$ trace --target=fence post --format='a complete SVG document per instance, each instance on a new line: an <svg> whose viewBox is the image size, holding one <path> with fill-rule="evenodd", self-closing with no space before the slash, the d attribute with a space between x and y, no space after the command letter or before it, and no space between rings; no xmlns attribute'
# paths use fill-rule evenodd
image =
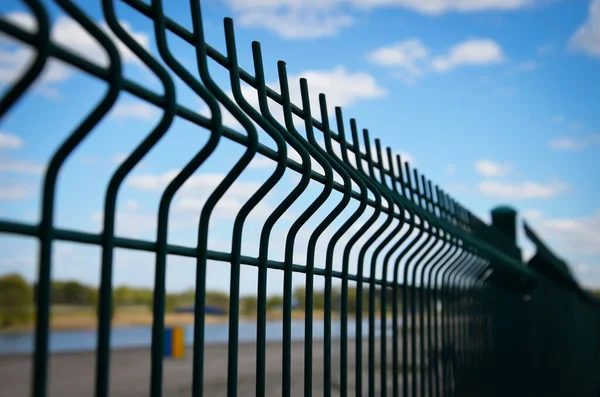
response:
<svg viewBox="0 0 600 397"><path fill-rule="evenodd" d="M512 208L508 206L499 206L491 210L492 222L492 226L510 239L514 243L516 244L516 224L517 212Z"/></svg>
<svg viewBox="0 0 600 397"><path fill-rule="evenodd" d="M522 291L512 288L504 288L500 293L501 299L496 302L495 314L496 332L494 363L494 373L496 384L496 391L500 397L502 395L527 396L527 381L528 370L527 359L525 352L529 351L529 340L530 327L527 316L527 307L524 305ZM515 245L506 253L520 260L522 259L521 251L517 246L517 211L509 206L499 206L491 210L492 225L496 230L508 238Z"/></svg>

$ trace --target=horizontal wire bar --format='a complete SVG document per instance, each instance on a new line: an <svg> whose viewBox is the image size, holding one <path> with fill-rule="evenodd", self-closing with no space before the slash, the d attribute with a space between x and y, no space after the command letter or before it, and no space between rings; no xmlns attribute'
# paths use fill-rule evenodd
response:
<svg viewBox="0 0 600 397"><path fill-rule="evenodd" d="M92 233L65 229L53 228L53 238L58 241L81 243L102 246L102 235L97 233ZM0 220L0 233L15 234L33 237L38 237L39 233L38 226L29 224ZM156 252L156 243L151 241L121 237L115 237L114 246L120 248L146 252ZM167 244L167 254L192 258L197 258L197 248L171 244ZM231 262L231 254L223 251L207 250L207 255L208 259L222 262ZM370 282L370 277L363 277L353 274L348 274L346 277L342 272L336 271L330 271L334 278L342 279L346 278L351 281L359 281ZM257 267L262 265L258 258L241 255L241 264L249 265ZM277 270L283 270L287 267L283 261L267 260L266 263L267 268ZM397 284L377 278L375 278L374 283L381 286L392 287ZM298 264L292 264L292 268L293 272L302 273L306 273L306 267ZM326 269L314 268L314 275L326 276ZM403 286L402 282L396 285Z"/></svg>

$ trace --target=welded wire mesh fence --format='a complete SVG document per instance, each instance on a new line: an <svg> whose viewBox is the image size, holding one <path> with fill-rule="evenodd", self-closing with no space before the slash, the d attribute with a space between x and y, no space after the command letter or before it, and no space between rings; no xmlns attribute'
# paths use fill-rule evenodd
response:
<svg viewBox="0 0 600 397"><path fill-rule="evenodd" d="M33 396L46 396L48 389L50 299L54 244L63 241L99 246L101 259L95 375L95 395L108 396L110 381L114 250L121 248L152 253L155 261L151 358L150 395L162 395L167 255L194 258L196 265L191 391L194 396L209 395L204 388L207 357L205 342L206 272L208 261L217 261L230 268L226 393L230 396L270 394L267 375L267 272L274 269L283 272L282 341L280 361L281 395L360 395L507 395L500 393L541 395L598 395L600 356L598 306L568 276L558 271L552 278L545 273L557 261L538 240L537 267L524 264L514 238L514 213L501 214L494 226L484 223L377 140L372 144L367 129L361 131L353 118L348 126L339 107L329 110L325 95L319 94L318 109L311 108L308 80L300 79L301 106L292 105L285 62L277 63L280 93L266 86L260 43L252 42L253 74L239 68L232 20L224 20L225 55L206 43L199 1L190 1L191 30L164 16L161 1L122 0L153 25L157 55L141 45L119 21L112 0L102 0L103 28L71 1L58 0L54 2L104 49L109 59L106 67L96 64L51 40L51 19L44 4L34 0L24 1L35 19L35 29L26 29L8 18L0 18L0 33L34 49L35 57L19 77L4 92L0 102L0 117L4 117L32 88L50 62L57 59L106 84L105 94L54 152L43 179L41 221L37 224L0 220L0 232L34 237L39 240L32 389ZM56 227L55 210L58 176L67 159L98 126L124 92L163 110L159 121L119 165L106 188L101 233L93 233ZM208 138L182 169L170 178L159 203L156 237L150 241L115 236L116 200L125 179L170 130L178 118L191 123ZM244 147L243 151L202 202L194 246L173 245L167 240L170 210L174 197L225 141ZM209 249L213 211L257 155L270 159L273 173L235 210L230 249ZM253 363L254 390L239 388L241 268L248 266L257 268L256 347ZM292 188L267 215L260 229L258 255L246 255L242 247L243 230L250 216L288 174L298 175ZM292 368L293 274L305 277L303 369ZM124 77L123 45L161 81L159 94ZM307 186L319 186L319 193L295 216L284 236L273 236L273 231L292 205L306 196ZM175 78L181 81L209 107L209 117L178 101ZM314 344L315 279L323 280L323 319L322 344ZM167 36L175 36L195 51L195 65L184 64L172 53ZM228 74L232 93L227 93L213 78L208 63L217 62ZM553 379L580 379L559 390L544 379L559 368L570 368ZM310 230L302 264L296 261L298 234ZM278 237L283 250L283 260L273 260L273 238ZM251 87L259 100L251 104L242 91L242 83ZM550 356L548 348L562 343L569 338L559 358ZM233 129L223 124L224 111L233 116L240 126ZM572 323L564 323L556 305L575 316ZM314 217L320 208L328 206L327 216ZM577 386L580 393L563 394ZM312 371L316 360L321 371ZM316 249L325 240L325 250Z"/></svg>

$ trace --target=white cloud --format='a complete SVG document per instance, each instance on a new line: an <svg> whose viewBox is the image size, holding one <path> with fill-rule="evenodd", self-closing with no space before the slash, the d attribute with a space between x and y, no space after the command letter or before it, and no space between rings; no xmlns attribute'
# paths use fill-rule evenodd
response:
<svg viewBox="0 0 600 397"><path fill-rule="evenodd" d="M287 7L294 9L305 8L311 8L320 11L327 11L348 3L360 8L391 7L407 8L414 11L427 14L439 14L447 12L475 12L487 10L514 10L526 7L534 3L534 0L226 0L227 4L236 11L242 11L250 9L276 9Z"/></svg>
<svg viewBox="0 0 600 397"><path fill-rule="evenodd" d="M0 45L0 84L10 83L17 79L22 74L25 69L33 60L35 56L35 52L27 48L3 48ZM54 83L66 80L71 74L70 70L62 62L51 59L47 63L39 78L41 83Z"/></svg>
<svg viewBox="0 0 600 397"><path fill-rule="evenodd" d="M455 165L451 164L447 166L446 171L448 174L452 175L456 174L457 170L457 167Z"/></svg>
<svg viewBox="0 0 600 397"><path fill-rule="evenodd" d="M131 199L130 199L125 202L125 209L129 211L136 211L140 209L141 207L140 203L138 201Z"/></svg>
<svg viewBox="0 0 600 397"><path fill-rule="evenodd" d="M37 23L32 15L24 12L10 12L10 13L3 15L6 19L22 28L22 29L31 33L35 33L37 27Z"/></svg>
<svg viewBox="0 0 600 397"><path fill-rule="evenodd" d="M26 199L30 195L31 191L26 185L19 183L6 183L4 181L0 187L0 200L7 201L14 201Z"/></svg>
<svg viewBox="0 0 600 397"><path fill-rule="evenodd" d="M119 165L125 161L129 155L120 153L121 154L117 154L112 157L111 162L114 164Z"/></svg>
<svg viewBox="0 0 600 397"><path fill-rule="evenodd" d="M0 158L0 173L32 174L38 174L42 173L45 169L45 165L38 164L28 160L20 160L8 158Z"/></svg>
<svg viewBox="0 0 600 397"><path fill-rule="evenodd" d="M600 134L596 134L583 137L579 138L575 137L559 137L551 140L549 144L552 149L559 150L578 151L594 145L600 143Z"/></svg>
<svg viewBox="0 0 600 397"><path fill-rule="evenodd" d="M472 38L456 45L452 47L447 55L435 58L432 62L433 69L440 72L444 72L460 66L475 65L479 66L484 65L500 63L504 60L504 55L502 49L494 40L482 38Z"/></svg>
<svg viewBox="0 0 600 397"><path fill-rule="evenodd" d="M253 159L248 166L249 168L258 169L273 169L277 166L277 162L267 157L263 156L256 155Z"/></svg>
<svg viewBox="0 0 600 397"><path fill-rule="evenodd" d="M177 193L173 205L174 214L179 218L194 221L189 214L198 215L204 207L209 196L223 180L227 174L213 173L205 173L192 176ZM224 196L220 199L215 207L211 217L215 219L222 219L233 220L250 197L262 186L262 182L245 180L237 180L226 192ZM171 180L177 175L179 171L174 170L160 174L145 174L132 176L127 183L131 187L143 191L149 191L162 192ZM273 212L274 207L269 204L268 200L263 199L254 207L249 216L250 220L264 219ZM290 211L284 218L289 219L294 216ZM126 203L126 207L132 208L132 203ZM134 207L138 209L139 205Z"/></svg>
<svg viewBox="0 0 600 397"><path fill-rule="evenodd" d="M142 213L126 211L118 211L116 214L115 230L117 235L132 238L138 238L155 234L157 226L157 218L155 214L147 213ZM96 226L101 226L103 223L103 212L99 211L93 213L90 219L94 222Z"/></svg>
<svg viewBox="0 0 600 397"><path fill-rule="evenodd" d="M408 162L413 167L416 163L415 157L409 153L405 151L392 150L392 157L393 161L392 162L395 170L397 169L397 165L396 156L400 156L402 163ZM382 155L383 165L385 169L390 169L390 165L388 161L388 157L385 149L382 148ZM376 147L372 143L371 150L371 156L374 161L378 159ZM341 151L334 149L336 151L337 155L341 157Z"/></svg>
<svg viewBox="0 0 600 397"><path fill-rule="evenodd" d="M420 69L415 66L415 61L427 59L429 55L428 51L418 38L413 38L385 47L380 48L369 54L369 59L373 62L382 66L393 67L399 66L409 69Z"/></svg>
<svg viewBox="0 0 600 397"><path fill-rule="evenodd" d="M283 38L292 39L313 39L321 37L329 37L337 35L340 31L354 24L354 17L340 10L342 2L338 0L307 0L301 1L293 0L289 1L283 0L227 0L228 5L237 12L236 22L242 26L263 28L271 31Z"/></svg>
<svg viewBox="0 0 600 397"><path fill-rule="evenodd" d="M600 285L600 264L579 263L573 268L577 273L578 279L580 283L593 287L597 289Z"/></svg>
<svg viewBox="0 0 600 397"><path fill-rule="evenodd" d="M524 199L545 199L556 196L563 193L569 189L568 184L561 182L555 182L547 184L529 181L517 183L489 181L483 181L477 187L478 191L483 195L492 197L517 200Z"/></svg>
<svg viewBox="0 0 600 397"><path fill-rule="evenodd" d="M91 35L72 19L65 17L61 17L54 23L51 34L52 39L57 43L68 47L82 56L98 63L103 66L108 66L109 60L105 50L96 41ZM100 26L116 45L122 57L124 62L140 63L139 59L119 40L103 21ZM133 31L130 24L124 21L119 21L122 28L139 44L145 49L149 49L150 36L145 33Z"/></svg>
<svg viewBox="0 0 600 397"><path fill-rule="evenodd" d="M109 60L105 51L88 32L73 20L62 15L52 24L51 35L52 41L77 53L82 57L97 63L102 66L107 66ZM13 46L8 49L0 49L0 84L12 82L21 74L26 64L30 63L35 55L35 52L29 49L15 46L13 40L9 39L1 43L4 48L8 42ZM62 63L54 59L50 59L40 77L40 83L55 83L63 81L71 76L71 70ZM124 62L142 64L139 60L112 32L104 22L97 22L100 26L116 45ZM21 12L12 12L4 15L10 21L26 30L35 31L37 23L32 15ZM150 36L145 33L133 31L129 23L121 21L121 25L126 32L144 48L149 49ZM51 97L56 97L56 90L43 85L40 92Z"/></svg>
<svg viewBox="0 0 600 397"><path fill-rule="evenodd" d="M157 108L144 102L137 101L133 102L120 101L111 111L111 116L115 118L122 119L129 118L133 119L148 120L153 120L157 114Z"/></svg>
<svg viewBox="0 0 600 397"><path fill-rule="evenodd" d="M340 13L329 13L324 15L320 13L309 10L301 10L293 9L286 12L282 12L273 10L255 10L242 13L236 20L241 26L252 27L261 27L272 31L281 37L289 39L313 39L323 37L329 37L337 35L341 30L354 24L354 18L346 14Z"/></svg>
<svg viewBox="0 0 600 397"><path fill-rule="evenodd" d="M569 41L569 48L576 51L581 51L586 53L591 56L600 57L600 0L594 0L590 2L588 19L578 28Z"/></svg>
<svg viewBox="0 0 600 397"><path fill-rule="evenodd" d="M427 71L429 67L429 51L421 42L418 38L413 38L388 46L382 47L375 50L368 54L368 59L372 62L378 65L398 70L397 76L408 83L413 82Z"/></svg>
<svg viewBox="0 0 600 397"><path fill-rule="evenodd" d="M135 175L129 178L127 184L137 189L145 191L163 191L166 187L180 171L178 170L173 170L158 174L152 174L150 173ZM226 174L216 173L204 173L195 175L189 178L181 189L181 193L208 192L212 192L222 181ZM257 190L262 184L258 182L240 181L236 181L228 190L229 193L245 196L252 192Z"/></svg>
<svg viewBox="0 0 600 397"><path fill-rule="evenodd" d="M466 13L486 11L507 11L521 9L533 4L533 0L350 0L359 7L369 8L380 7L389 7L393 6L405 8L424 14L431 15L438 15L450 12Z"/></svg>
<svg viewBox="0 0 600 397"><path fill-rule="evenodd" d="M534 219L529 219L532 223L537 231L550 243L552 247L556 246L555 251L560 254L562 253L580 256L600 255L600 208L589 216L553 218L540 213L538 217Z"/></svg>
<svg viewBox="0 0 600 397"><path fill-rule="evenodd" d="M243 197L237 197L225 196L220 199L214 209L211 218L234 220L250 196L249 194ZM206 203L206 198L201 198L183 197L176 205L176 209L197 214L201 212ZM267 218L273 212L275 208L262 200L252 210L248 217L249 220L263 219ZM293 215L288 211L283 215L281 219L291 219Z"/></svg>
<svg viewBox="0 0 600 397"><path fill-rule="evenodd" d="M355 14L377 8L403 8L427 15L438 15L449 12L455 12L464 13L486 11L505 11L521 9L533 4L536 0L226 0L226 2L237 14L236 21L242 25L253 27L260 27L270 30L284 38L307 39L337 35L343 29L353 25L355 20Z"/></svg>
<svg viewBox="0 0 600 397"><path fill-rule="evenodd" d="M18 149L22 147L23 143L22 139L17 136L13 134L9 133L0 132L0 149Z"/></svg>
<svg viewBox="0 0 600 397"><path fill-rule="evenodd" d="M308 70L295 74L288 75L288 80L291 102L302 108L299 78L307 78L310 95L310 104L313 117L319 119L320 109L318 95L323 92L327 97L327 103L330 116L333 115L333 106L349 107L361 101L380 98L387 95L387 91L379 85L373 76L364 72L351 72L341 65L329 70ZM244 97L251 106L260 111L257 93L253 87L244 84L241 91ZM228 127L240 129L241 125L234 117L221 106L222 114L222 123ZM270 112L280 124L285 125L282 108L280 105L269 106ZM205 104L198 112L208 117L211 113ZM274 88L279 87L279 82L267 82L267 86ZM302 125L303 121L295 117L294 121L296 125ZM226 92L229 97L234 101L232 92Z"/></svg>
<svg viewBox="0 0 600 397"><path fill-rule="evenodd" d="M522 212L523 217L530 221L540 219L542 216L542 214L540 210L534 209L530 209Z"/></svg>
<svg viewBox="0 0 600 397"><path fill-rule="evenodd" d="M394 158L396 154L399 154L403 163L406 162L407 162L412 166L416 165L416 161L414 157L409 153L404 151L398 152L393 151Z"/></svg>
<svg viewBox="0 0 600 397"><path fill-rule="evenodd" d="M375 64L392 69L394 76L399 78L408 84L412 84L420 77L428 73L443 73L462 66L482 66L500 63L505 57L499 44L493 40L485 38L471 38L456 44L449 49L446 55L432 56L430 50L417 38L411 38L391 45L378 48L370 52L367 56L368 60Z"/></svg>
<svg viewBox="0 0 600 397"><path fill-rule="evenodd" d="M509 174L511 170L511 166L507 164L501 164L497 162L490 160L480 160L475 163L475 170L481 175L487 177L494 177L505 176Z"/></svg>
<svg viewBox="0 0 600 397"><path fill-rule="evenodd" d="M272 9L277 9L287 7L295 9L298 9L303 7L315 9L321 11L326 11L332 9L342 2L339 0L226 0L225 2L232 8L237 11L243 11L257 9L261 9L265 10Z"/></svg>
<svg viewBox="0 0 600 397"><path fill-rule="evenodd" d="M290 86L290 95L293 102L300 104L301 100L300 89L298 80L306 77L311 94L311 108L314 114L318 114L318 94L323 93L327 95L328 106L332 108L335 106L348 107L362 100L382 98L387 95L387 91L378 85L374 77L366 72L349 72L342 65L330 70L309 70L289 76Z"/></svg>

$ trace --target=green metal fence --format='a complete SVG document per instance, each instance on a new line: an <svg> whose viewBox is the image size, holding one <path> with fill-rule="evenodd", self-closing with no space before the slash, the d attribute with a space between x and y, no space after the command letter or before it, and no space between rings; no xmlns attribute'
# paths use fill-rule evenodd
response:
<svg viewBox="0 0 600 397"><path fill-rule="evenodd" d="M265 395L269 387L265 375L267 271L274 268L284 272L283 289L281 379L283 396L299 395L292 387L291 351L292 274L304 274L306 286L303 394L313 395L313 298L315 277L325 278L325 302L322 377L323 396L369 395L412 396L489 395L600 396L600 306L578 286L563 263L553 255L528 227L526 232L538 248L531 262L524 264L515 240L515 213L503 207L493 212L493 226L483 222L376 140L374 150L366 128L360 137L356 120L350 120L351 143L346 140L347 125L340 108L335 107L335 127L331 125L325 94L319 95L319 109L310 109L308 82L300 78L302 106L292 105L284 61L277 64L281 94L266 86L259 42L253 42L254 75L239 68L232 20L223 21L227 53L223 55L205 42L199 1L190 1L192 32L163 15L161 1L122 0L153 23L159 59L140 46L118 22L112 0L102 0L102 11L112 37L70 0L54 1L104 48L110 61L106 68L93 63L50 40L51 22L46 7L36 0L24 1L37 21L37 30L31 33L0 17L0 31L37 51L34 60L0 100L1 118L27 93L53 57L107 83L105 95L55 151L43 180L41 223L29 224L0 220L0 232L37 238L39 242L32 394L37 397L47 396L48 379L50 298L53 245L59 240L99 246L102 251L96 358L95 392L98 397L109 395L113 254L117 247L154 253L155 265L150 395L162 395L166 256L177 255L196 259L196 277L192 395L203 396L206 273L208 259L225 263L231 267L227 370L227 395ZM115 172L106 190L102 232L98 234L56 228L54 219L57 177L67 159L107 114L121 93L129 93L164 110L161 119ZM156 241L115 237L116 198L123 181L167 132L178 117L195 124L209 139L166 188L160 201ZM224 139L245 147L245 151L205 203L200 216L196 247L168 245L167 226L173 196L213 153ZM236 215L230 253L207 249L212 211L257 153L267 157L277 165L268 179L251 196ZM243 265L258 268L257 348L255 360L256 390L237 389L239 323L240 271ZM242 231L249 215L288 172L301 175L294 188L270 214L261 229L259 254L256 258L241 253ZM321 187L321 192L297 218L285 236L285 260L272 260L269 243L274 227L291 205L301 198L310 184ZM155 93L123 77L123 62L113 37L125 44L161 81L163 93ZM312 230L304 265L293 263L297 235L336 190L342 199ZM176 75L209 106L209 118L178 102L173 80ZM196 63L194 71L180 63L167 44L167 32L180 38L196 51ZM214 81L208 67L210 58L229 72L233 99ZM315 248L324 231L342 216L343 223L328 240L325 257L319 257ZM259 101L258 110L246 101L241 89L241 81L255 88ZM222 125L222 107L232 114L243 127L240 131ZM268 100L282 107L285 121L281 124L269 110ZM339 312L340 338L332 338L333 312ZM356 302L349 302L349 283L356 283ZM305 134L297 130L292 117L303 119ZM350 272L353 250L358 252L356 272ZM258 138L268 135L275 144L275 151ZM289 158L290 147L300 155L300 162ZM340 280L342 290L334 292L333 280ZM355 337L348 336L349 323L354 323ZM354 319L349 314L349 304L356 306ZM346 210L351 203L358 203L350 215ZM324 270L315 266L315 261L325 261ZM334 270L334 262L341 263L341 270Z"/></svg>

